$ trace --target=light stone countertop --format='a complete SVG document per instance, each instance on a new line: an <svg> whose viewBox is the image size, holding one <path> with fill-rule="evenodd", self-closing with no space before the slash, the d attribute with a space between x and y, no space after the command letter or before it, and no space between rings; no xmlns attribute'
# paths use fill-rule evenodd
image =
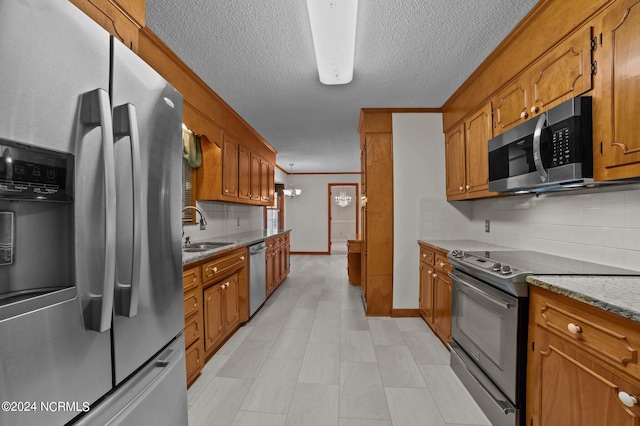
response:
<svg viewBox="0 0 640 426"><path fill-rule="evenodd" d="M540 276L533 275L526 278L528 283L571 298L640 323L640 276L560 276L556 275Z"/></svg>
<svg viewBox="0 0 640 426"><path fill-rule="evenodd" d="M535 275L527 277L526 281L531 285L535 285L629 319L640 322L640 271L638 276L596 276L554 275ZM471 240L418 240L428 245L450 251L457 249L465 251L505 251L517 249Z"/></svg>
<svg viewBox="0 0 640 426"><path fill-rule="evenodd" d="M183 266L188 265L207 258L242 247L249 246L260 242L272 237L286 233L291 231L291 229L263 229L259 230L251 231L212 238L204 241L221 242L229 242L231 244L200 252L182 252L182 262ZM192 241L193 244L203 241Z"/></svg>

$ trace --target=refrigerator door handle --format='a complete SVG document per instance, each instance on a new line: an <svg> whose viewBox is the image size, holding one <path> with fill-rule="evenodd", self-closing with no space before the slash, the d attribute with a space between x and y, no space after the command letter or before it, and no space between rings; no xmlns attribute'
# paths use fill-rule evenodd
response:
<svg viewBox="0 0 640 426"><path fill-rule="evenodd" d="M96 89L81 96L81 102L76 134L83 134L82 129L100 126L102 137L102 153L104 164L105 232L104 273L101 294L92 295L90 300L91 318L91 324L86 325L89 329L99 332L110 330L112 318L116 251L115 243L116 231L115 218L113 214L116 206L115 175L114 155L111 108L108 93L102 89ZM76 144L76 156L79 157L81 146Z"/></svg>
<svg viewBox="0 0 640 426"><path fill-rule="evenodd" d="M114 108L114 138L116 143L120 138L129 137L131 146L133 197L133 252L131 258L132 263L130 284L119 283L116 289L118 306L116 310L117 314L131 318L136 316L138 311L139 290L141 273L141 261L142 245L141 226L142 208L140 140L136 110L133 104L127 103Z"/></svg>

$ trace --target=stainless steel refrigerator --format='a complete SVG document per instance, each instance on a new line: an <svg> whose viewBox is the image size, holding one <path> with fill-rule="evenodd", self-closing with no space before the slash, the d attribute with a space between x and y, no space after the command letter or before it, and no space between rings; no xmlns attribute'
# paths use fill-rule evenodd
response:
<svg viewBox="0 0 640 426"><path fill-rule="evenodd" d="M0 0L0 379L0 425L187 425L180 240L182 96L150 67L67 0Z"/></svg>

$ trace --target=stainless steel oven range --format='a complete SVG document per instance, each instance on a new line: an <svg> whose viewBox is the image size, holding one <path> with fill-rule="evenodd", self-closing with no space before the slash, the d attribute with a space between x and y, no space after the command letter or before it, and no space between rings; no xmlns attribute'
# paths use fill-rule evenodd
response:
<svg viewBox="0 0 640 426"><path fill-rule="evenodd" d="M638 272L531 251L500 251L466 252L454 249L448 256L453 268L449 274L453 283L452 306L452 323L451 366L494 426L523 426L525 422L528 286L525 280L527 275L638 275Z"/></svg>

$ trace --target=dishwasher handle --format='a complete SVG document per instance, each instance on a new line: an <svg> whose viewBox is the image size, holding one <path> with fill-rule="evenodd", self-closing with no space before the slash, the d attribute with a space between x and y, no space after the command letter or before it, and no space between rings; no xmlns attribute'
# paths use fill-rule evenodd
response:
<svg viewBox="0 0 640 426"><path fill-rule="evenodd" d="M250 246L250 255L258 254L259 253L263 251L266 251L266 245L263 241L262 243L256 244L252 246Z"/></svg>

